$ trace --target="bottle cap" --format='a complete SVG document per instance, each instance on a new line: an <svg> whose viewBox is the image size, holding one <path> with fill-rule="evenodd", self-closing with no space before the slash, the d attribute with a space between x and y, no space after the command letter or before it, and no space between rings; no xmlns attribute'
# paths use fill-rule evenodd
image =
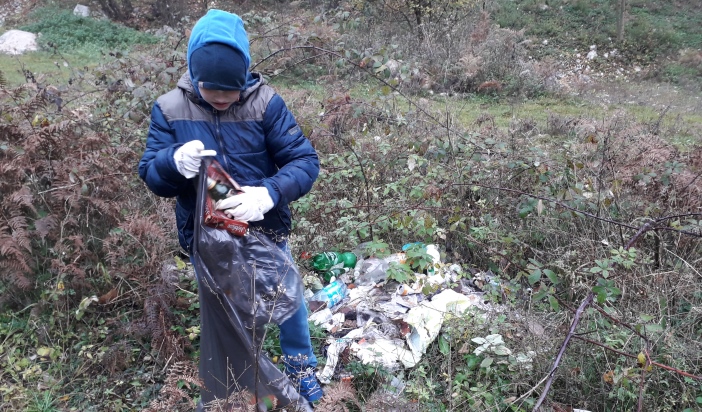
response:
<svg viewBox="0 0 702 412"><path fill-rule="evenodd" d="M209 177L207 177L207 189L210 190L214 188L218 182L216 180Z"/></svg>

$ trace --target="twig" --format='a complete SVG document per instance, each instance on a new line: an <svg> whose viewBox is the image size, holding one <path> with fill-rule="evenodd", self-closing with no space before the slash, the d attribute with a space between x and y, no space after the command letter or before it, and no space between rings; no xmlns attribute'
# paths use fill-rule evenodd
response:
<svg viewBox="0 0 702 412"><path fill-rule="evenodd" d="M637 412L641 412L644 410L643 409L644 388L646 369L646 367L642 367L641 370L641 377L639 389L639 393L637 407Z"/></svg>
<svg viewBox="0 0 702 412"><path fill-rule="evenodd" d="M85 179L80 179L80 181L75 183L62 186L58 187L51 188L37 193L40 194L39 195L50 192L54 191L68 188L94 180L98 179L102 179L110 176L125 175L131 175L131 173L112 173L110 174L103 174L89 178Z"/></svg>
<svg viewBox="0 0 702 412"><path fill-rule="evenodd" d="M689 378L702 381L702 376L694 375L689 373L670 366L659 363L651 360L648 349L644 351L648 364L662 368L679 374Z"/></svg>
<svg viewBox="0 0 702 412"><path fill-rule="evenodd" d="M561 347L547 376L547 380L545 384L544 389L536 403L533 410L538 411L546 397L552 384L555 373L560 363L561 358L562 358L569 343L574 334L576 328L584 311L594 298L594 293L590 292L579 306L576 312L568 333L561 346Z"/></svg>
<svg viewBox="0 0 702 412"><path fill-rule="evenodd" d="M453 183L454 186L474 186L513 193L553 203L566 209L585 216L621 227L625 227L631 229L637 229L641 230L645 228L645 231L652 230L667 230L695 237L702 237L702 233L697 233L685 231L678 229L662 226L659 224L672 219L676 219L684 217L697 217L702 216L702 213L692 213L666 216L659 218L653 220L643 227L639 228L629 224L601 217L591 213L577 209L562 202L555 199L526 192L520 190L487 185L475 182L469 183ZM637 233L632 239L637 240L641 233Z"/></svg>
<svg viewBox="0 0 702 412"><path fill-rule="evenodd" d="M549 375L546 375L535 385L525 393L518 398L513 401L509 403L509 406L513 405L521 401L533 393L542 383L548 379Z"/></svg>
<svg viewBox="0 0 702 412"><path fill-rule="evenodd" d="M576 329L584 311L592 302L594 298L594 293L590 291L577 310L568 333L562 344L557 356L548 374L548 380L547 380L542 393L535 405L533 410L537 411L543 403L549 391L554 379L555 373L560 363L562 357L571 339L575 334L575 329ZM625 250L629 250L642 235L654 227L652 222L647 222L639 228L637 232L627 243L624 247ZM586 338L578 337L582 339Z"/></svg>
<svg viewBox="0 0 702 412"><path fill-rule="evenodd" d="M594 345L616 353L623 356L635 359L638 359L637 356L618 350L606 345L596 341L577 335L575 335L574 338L581 340Z"/></svg>

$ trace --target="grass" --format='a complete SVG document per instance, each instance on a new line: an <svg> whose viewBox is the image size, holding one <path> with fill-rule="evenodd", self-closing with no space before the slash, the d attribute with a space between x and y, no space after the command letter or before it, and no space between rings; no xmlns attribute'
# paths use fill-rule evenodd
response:
<svg viewBox="0 0 702 412"><path fill-rule="evenodd" d="M38 38L39 51L0 59L0 70L11 87L29 81L26 73L30 71L41 84L43 82L36 78L40 73L57 82L65 82L74 76L74 70L83 70L95 67L105 59L105 55L111 52L124 52L139 44L153 44L159 41L156 37L109 21L75 16L71 11L54 7L39 8L29 15L24 25L17 27L17 29L42 34Z"/></svg>
<svg viewBox="0 0 702 412"><path fill-rule="evenodd" d="M494 15L495 20L503 27L526 30L527 35L538 36L540 41L545 38L561 47L583 49L592 44L604 45L609 44L616 35L616 9L612 7L614 2L607 0L579 0L568 2L561 8L555 6L544 8L545 2L536 0L526 0L518 3L505 0L500 0ZM691 2L676 2L675 7L669 2L662 2L650 0L630 1L627 11L628 19L625 28L625 40L631 48L645 47L649 48L649 57L686 47L699 48L702 43L702 17L697 11L697 6Z"/></svg>
<svg viewBox="0 0 702 412"><path fill-rule="evenodd" d="M71 11L54 8L41 8L29 15L29 23L19 27L22 30L42 34L38 39L39 45L43 48L57 48L61 50L69 50L74 49L91 51L109 48L125 48L135 44L145 44L154 43L158 40L153 36L109 21L76 16Z"/></svg>
<svg viewBox="0 0 702 412"><path fill-rule="evenodd" d="M35 78L41 74L41 79L49 79L58 83L64 83L74 76L73 74L75 70L82 70L95 67L104 59L102 55L91 52L64 54L59 54L42 51L36 51L0 59L0 69L8 83L9 86L16 86L27 82L25 75L25 69L34 74ZM45 82L37 78L40 83Z"/></svg>

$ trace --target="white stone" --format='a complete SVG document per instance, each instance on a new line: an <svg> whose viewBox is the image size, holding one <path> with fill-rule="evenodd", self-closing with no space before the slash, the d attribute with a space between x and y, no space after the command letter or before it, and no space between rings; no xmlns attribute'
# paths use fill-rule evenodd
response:
<svg viewBox="0 0 702 412"><path fill-rule="evenodd" d="M592 60L597 57L597 52L595 50L591 50L587 55L587 59Z"/></svg>
<svg viewBox="0 0 702 412"><path fill-rule="evenodd" d="M22 54L27 51L37 51L36 34L29 32L18 30L9 30L0 37L0 52L2 53L14 55Z"/></svg>
<svg viewBox="0 0 702 412"><path fill-rule="evenodd" d="M82 17L89 17L90 15L90 10L88 6L77 4L74 9L73 12L74 15Z"/></svg>

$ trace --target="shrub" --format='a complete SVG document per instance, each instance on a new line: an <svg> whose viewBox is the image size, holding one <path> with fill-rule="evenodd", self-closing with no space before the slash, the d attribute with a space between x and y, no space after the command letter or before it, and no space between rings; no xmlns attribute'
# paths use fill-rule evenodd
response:
<svg viewBox="0 0 702 412"><path fill-rule="evenodd" d="M29 17L34 21L19 28L23 30L42 34L37 38L41 47L48 50L56 48L62 52L80 50L113 49L127 48L136 44L152 44L158 42L155 37L108 21L82 17L74 15L71 11L48 8L38 10Z"/></svg>
<svg viewBox="0 0 702 412"><path fill-rule="evenodd" d="M179 257L171 201L152 196L137 176L136 166L143 150L143 138L154 97L175 83L172 67L182 56L182 51L174 51L174 41L136 57L123 56L93 70L77 72L69 84L55 83L53 78L41 75L31 76L36 82L10 88L0 76L0 112L4 118L0 128L0 253L0 305L5 315L18 308L32 307L33 327L20 330L13 326L2 329L3 339L11 335L28 343L0 349L3 354L10 352L19 366L7 382L13 395L4 398L5 405L23 411L28 397L14 390L20 387L34 387L44 372L53 390L70 392L72 385L83 385L77 375L67 383L50 376L90 373L92 380L70 401L82 411L95 404L110 410L120 410L111 391L91 392L89 387L115 377L138 363L163 362L169 357L182 361L194 350L187 339L192 310L175 291L191 287L179 282L177 272L185 269L172 261ZM141 400L135 385L128 385L136 405ZM65 339L73 340L73 344L54 343Z"/></svg>

